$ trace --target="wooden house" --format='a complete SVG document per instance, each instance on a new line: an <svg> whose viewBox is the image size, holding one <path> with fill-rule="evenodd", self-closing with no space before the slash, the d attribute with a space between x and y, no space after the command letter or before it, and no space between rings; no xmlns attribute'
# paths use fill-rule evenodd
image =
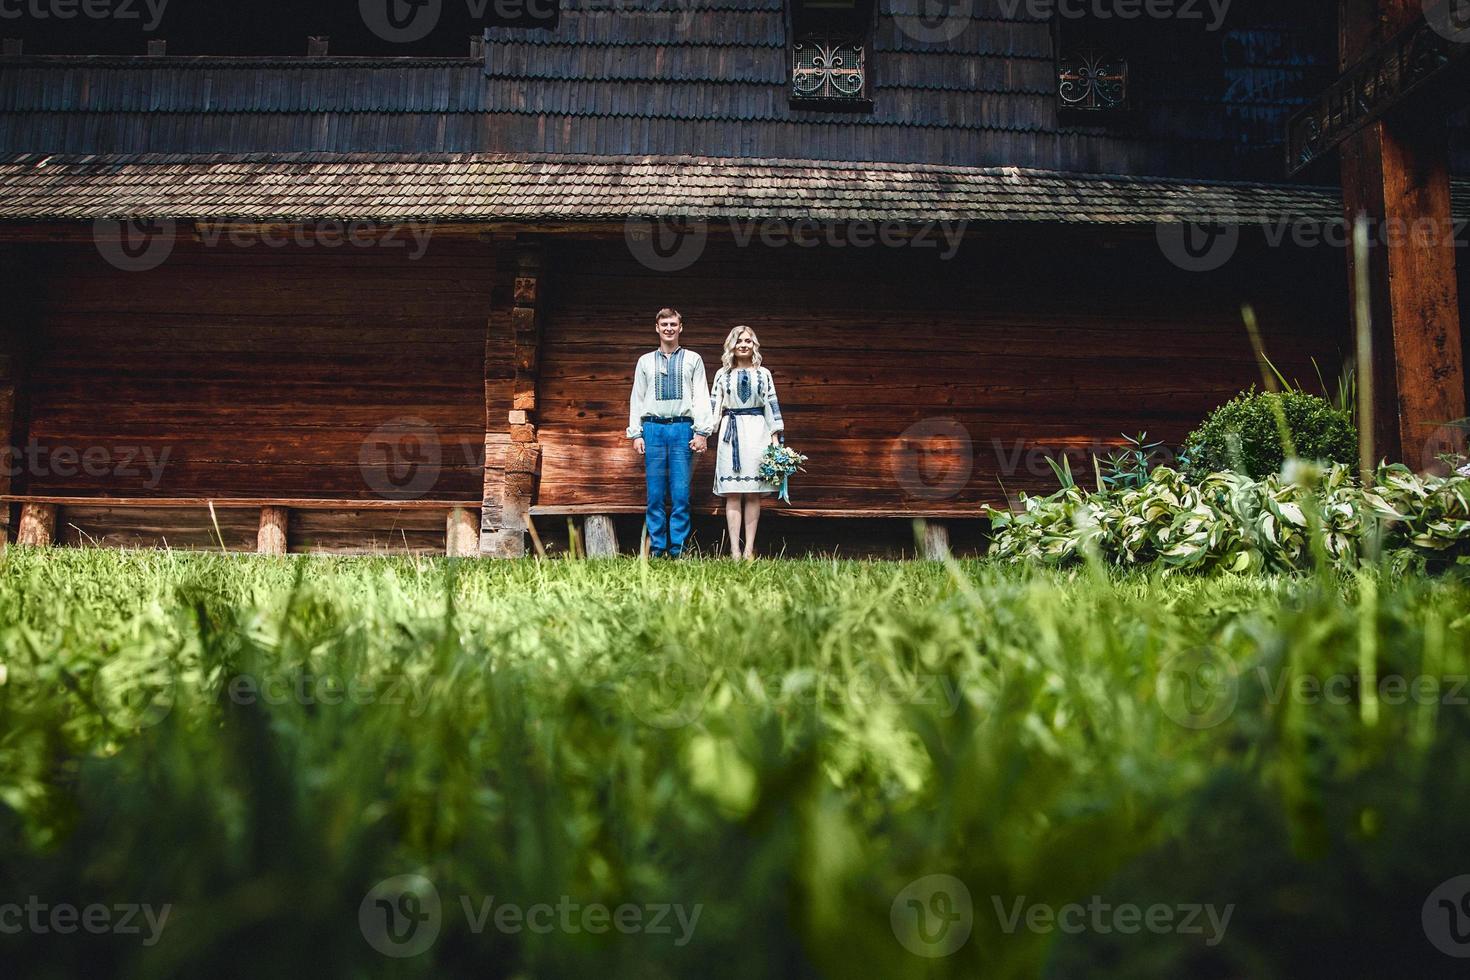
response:
<svg viewBox="0 0 1470 980"><path fill-rule="evenodd" d="M563 1L549 26L488 28L462 58L310 56L298 58L44 55L9 49L0 60L0 253L5 379L0 412L13 460L0 482L11 540L327 552L398 550L517 555L589 515L614 516L626 551L636 539L643 496L639 463L623 434L632 368L663 305L683 311L686 343L714 369L728 328L750 323L781 386L790 441L812 459L766 533L850 552L855 540L901 540L913 515L953 522L957 537L976 530L981 506L1055 485L1045 458L1071 453L1075 468L1138 430L1174 445L1212 408L1261 378L1240 309L1254 305L1272 361L1304 382L1335 374L1352 347L1345 250L1319 233L1343 217L1335 172L1285 179L1282 145L1288 119L1338 71L1336 21L1316 4L1238 1L1217 29L1191 19L1107 23L1008 0L975 0L936 20L919 0ZM717 536L708 459L695 472L695 496L706 546ZM1455 129L1456 171L1470 170L1470 150Z"/></svg>

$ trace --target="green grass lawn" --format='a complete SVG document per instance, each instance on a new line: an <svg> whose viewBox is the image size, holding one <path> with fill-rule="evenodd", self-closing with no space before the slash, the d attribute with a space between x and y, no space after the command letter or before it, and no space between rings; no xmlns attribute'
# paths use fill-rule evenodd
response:
<svg viewBox="0 0 1470 980"><path fill-rule="evenodd" d="M1156 577L1028 572L981 563L717 562L522 562L318 559L11 549L0 573L0 954L17 976L110 975L391 976L1271 977L1448 975L1463 969L1458 875L1470 874L1470 592L1457 577Z"/></svg>

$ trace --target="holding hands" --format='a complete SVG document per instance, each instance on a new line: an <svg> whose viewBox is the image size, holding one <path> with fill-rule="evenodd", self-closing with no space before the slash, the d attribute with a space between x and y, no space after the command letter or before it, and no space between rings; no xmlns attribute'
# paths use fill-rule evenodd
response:
<svg viewBox="0 0 1470 980"><path fill-rule="evenodd" d="M707 449L707 437L696 434L690 441L689 446L695 453L704 453ZM646 454L646 444L644 438L640 437L635 439L633 443L636 453L641 456Z"/></svg>

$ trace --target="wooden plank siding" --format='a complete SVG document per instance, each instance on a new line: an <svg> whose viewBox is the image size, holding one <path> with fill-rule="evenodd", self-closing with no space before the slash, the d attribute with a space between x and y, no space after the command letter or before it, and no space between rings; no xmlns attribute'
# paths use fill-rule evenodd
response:
<svg viewBox="0 0 1470 980"><path fill-rule="evenodd" d="M163 265L149 271L122 271L102 259L96 248L54 245L27 247L32 308L24 328L36 352L27 383L32 407L23 471L12 484L12 493L95 496L471 500L479 500L486 465L495 472L504 456L505 435L485 431L486 400L509 400L509 344L486 336L495 271L492 246L472 240L433 240L421 258L411 259L403 248L304 246L207 247L181 238ZM292 512L290 533L293 550L346 551L375 544L443 553L445 511L400 509ZM163 514L66 507L57 533L92 539L218 546L207 514L196 507ZM233 510L226 544L254 549L258 512Z"/></svg>
<svg viewBox="0 0 1470 980"><path fill-rule="evenodd" d="M726 331L737 322L753 326L777 380L792 445L813 457L792 492L796 509L951 514L1005 502L1007 491L1048 491L1056 482L1041 456L1072 453L1074 470L1086 465L1097 440L1117 445L1120 433L1141 431L1175 445L1209 410L1261 378L1238 312L1243 300L1257 304L1269 354L1283 371L1315 387L1314 356L1330 380L1349 346L1341 254L1329 248L1300 251L1289 259L1249 239L1225 269L1205 275L1180 272L1165 261L1150 231L1141 235L1012 228L969 240L949 262L916 249L770 249L710 241L699 261L680 273L655 275L634 262L620 243L555 241L548 258L558 277L546 314L539 393L542 463L537 508L637 508L644 498L640 462L623 434L632 366L637 355L654 344L652 314L665 304L684 312L686 346L701 354L712 377ZM694 506L713 510L711 456L696 467Z"/></svg>

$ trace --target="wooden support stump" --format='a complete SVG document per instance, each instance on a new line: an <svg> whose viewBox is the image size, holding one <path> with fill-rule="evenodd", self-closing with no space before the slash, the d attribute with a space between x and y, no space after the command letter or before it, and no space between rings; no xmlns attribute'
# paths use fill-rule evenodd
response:
<svg viewBox="0 0 1470 980"><path fill-rule="evenodd" d="M949 536L948 527L940 522L922 521L921 550L922 557L927 560L946 560L950 555Z"/></svg>
<svg viewBox="0 0 1470 980"><path fill-rule="evenodd" d="M478 518L469 508L455 507L449 511L446 522L446 557L472 557L479 554L479 525Z"/></svg>
<svg viewBox="0 0 1470 980"><path fill-rule="evenodd" d="M27 503L22 505L16 544L21 546L38 547L46 547L54 544L57 516L57 506L52 504Z"/></svg>
<svg viewBox="0 0 1470 980"><path fill-rule="evenodd" d="M618 556L618 545L615 528L611 517L607 515L590 515L585 519L584 540L587 558L609 558Z"/></svg>
<svg viewBox="0 0 1470 980"><path fill-rule="evenodd" d="M289 508L277 506L262 506L260 513L260 519L257 537L257 553L265 555L287 555L287 535L289 516Z"/></svg>

